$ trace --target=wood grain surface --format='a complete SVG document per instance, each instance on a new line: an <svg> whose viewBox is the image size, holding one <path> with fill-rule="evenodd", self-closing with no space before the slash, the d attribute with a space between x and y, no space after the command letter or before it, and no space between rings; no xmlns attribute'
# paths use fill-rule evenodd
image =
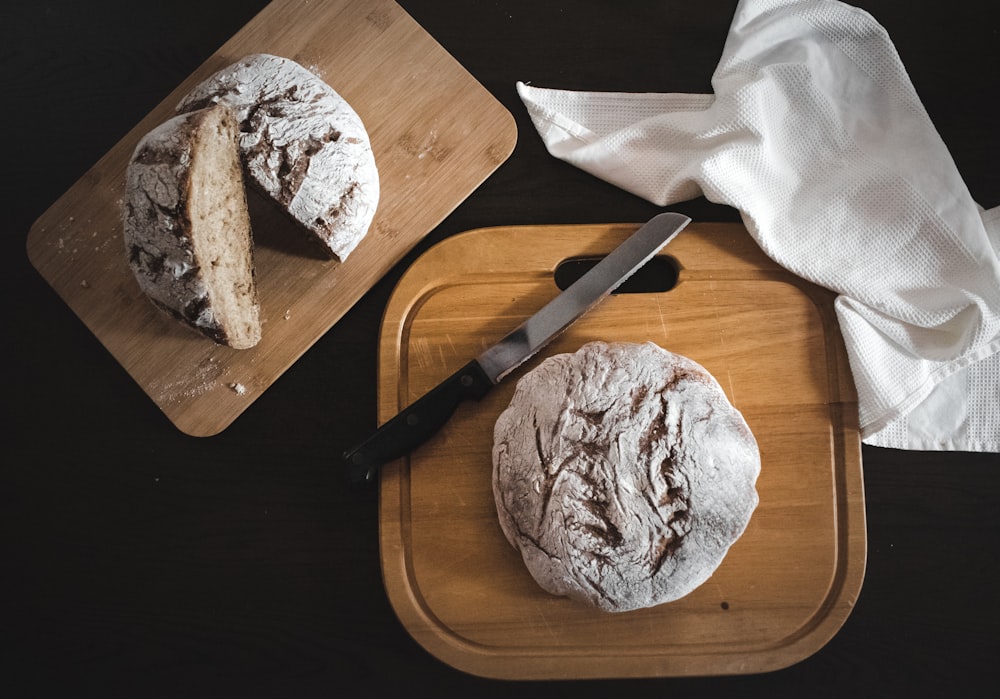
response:
<svg viewBox="0 0 1000 699"><path fill-rule="evenodd" d="M33 225L26 246L34 266L168 417L180 430L195 436L210 436L226 428L395 264L510 155L517 137L512 115L395 3L388 0L343 0L310 4L294 0L276 0L249 22L151 111ZM122 212L126 166L139 138L174 114L179 100L206 77L252 53L270 53L296 60L326 80L359 113L369 133L379 172L381 199L367 237L343 264L330 259L313 248L291 220L252 188L248 191L255 247L256 276L261 307L262 341L249 350L235 350L214 344L148 304L126 265L122 232Z"/></svg>
<svg viewBox="0 0 1000 699"><path fill-rule="evenodd" d="M859 597L865 567L866 541L856 398L833 308L834 295L790 275L765 257L740 224L694 224L685 229L662 253L679 271L677 284L667 292L614 294L579 320L479 402L466 403L433 439L382 471L380 521L383 574L393 608L416 639L442 660L468 672L507 679L530 679L710 675L768 671L794 664L819 649L838 631ZM731 402L743 413L761 448L760 502L747 530L709 581L679 601L630 613L610 614L543 592L499 530L491 485L492 426L511 398L516 380L546 357L575 350L589 340L654 343L697 361L719 380ZM389 419L514 328L558 293L554 272L564 260L605 255L635 229L635 225L500 227L469 232L443 241L414 262L390 299L383 326L380 371L380 418Z"/></svg>

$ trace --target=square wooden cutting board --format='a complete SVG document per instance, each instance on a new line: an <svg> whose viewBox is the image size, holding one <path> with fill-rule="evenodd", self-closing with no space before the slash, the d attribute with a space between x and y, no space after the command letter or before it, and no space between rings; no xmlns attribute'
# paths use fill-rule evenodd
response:
<svg viewBox="0 0 1000 699"><path fill-rule="evenodd" d="M234 36L137 125L36 221L29 233L26 250L33 265L173 423L183 432L197 436L214 435L228 426L413 247L509 157L517 138L513 116L397 4L388 0L275 0ZM122 229L125 168L137 142L144 134L170 117L181 98L204 78L249 54L261 52L289 57L318 74L354 107L369 132L380 175L381 200L368 236L342 265L318 256L292 222L253 191L248 192L255 240L257 276L263 323L263 339L256 348L239 351L220 347L155 310L141 293L126 265Z"/></svg>
<svg viewBox="0 0 1000 699"><path fill-rule="evenodd" d="M478 402L465 402L444 429L408 456L383 467L380 479L380 536L384 582L393 608L414 638L439 659L472 674L508 679L643 677L751 673L786 667L819 650L842 626L861 590L866 558L866 536L856 396L830 293L798 278L766 258L741 225L691 223L661 254L678 269L678 282L670 291L613 294ZM760 501L747 529L707 582L683 599L649 609L613 614L543 592L500 530L491 487L493 425L511 398L516 380L551 354L574 351L590 340L652 342L698 361L714 375L750 425L761 450L762 469L757 485ZM380 338L379 419L387 420L510 331L559 292L553 273L564 259L605 255L638 226L629 224L486 228L444 240L419 258L401 280L388 305Z"/></svg>

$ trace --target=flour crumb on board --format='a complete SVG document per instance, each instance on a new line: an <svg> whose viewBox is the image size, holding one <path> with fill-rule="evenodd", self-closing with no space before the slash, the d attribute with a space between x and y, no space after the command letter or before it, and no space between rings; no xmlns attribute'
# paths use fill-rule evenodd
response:
<svg viewBox="0 0 1000 699"><path fill-rule="evenodd" d="M247 390L245 386L241 383L237 382L229 383L229 387L238 395L245 395Z"/></svg>
<svg viewBox="0 0 1000 699"><path fill-rule="evenodd" d="M283 316L285 320L289 320L291 317L291 313L290 309L285 311L284 316Z"/></svg>

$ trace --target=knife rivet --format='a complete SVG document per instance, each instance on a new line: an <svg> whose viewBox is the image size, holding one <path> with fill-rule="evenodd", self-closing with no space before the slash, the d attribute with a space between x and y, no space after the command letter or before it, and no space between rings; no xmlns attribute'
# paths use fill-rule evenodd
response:
<svg viewBox="0 0 1000 699"><path fill-rule="evenodd" d="M406 420L407 425L414 426L418 424L420 420L418 414L412 414L407 415Z"/></svg>
<svg viewBox="0 0 1000 699"><path fill-rule="evenodd" d="M463 374L460 379L461 384L465 387L470 387L473 383L473 377L468 374Z"/></svg>

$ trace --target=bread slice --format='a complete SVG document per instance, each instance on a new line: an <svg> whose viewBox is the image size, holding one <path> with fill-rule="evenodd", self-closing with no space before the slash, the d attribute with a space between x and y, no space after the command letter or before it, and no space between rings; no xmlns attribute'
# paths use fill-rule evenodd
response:
<svg viewBox="0 0 1000 699"><path fill-rule="evenodd" d="M230 110L219 104L172 118L147 134L138 144L127 168L124 219L124 238L129 265L142 291L159 307L216 342L239 350L255 346L261 338L261 323L254 268L252 233L249 219L238 144L239 126Z"/></svg>

